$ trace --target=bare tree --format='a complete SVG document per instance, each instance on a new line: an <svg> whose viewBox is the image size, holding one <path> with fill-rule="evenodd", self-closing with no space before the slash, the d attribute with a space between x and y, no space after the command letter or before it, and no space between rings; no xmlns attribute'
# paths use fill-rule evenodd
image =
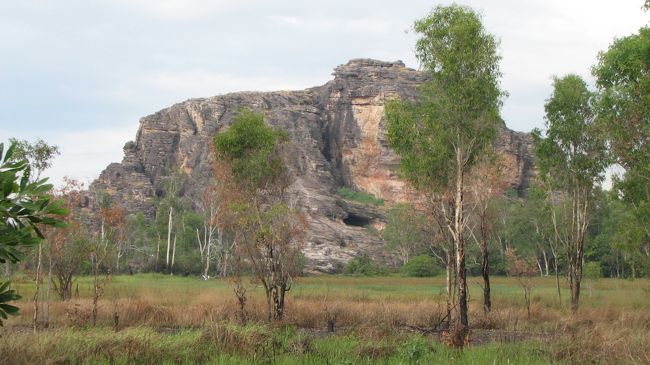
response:
<svg viewBox="0 0 650 365"><path fill-rule="evenodd" d="M426 217L418 212L415 207L409 204L397 204L387 212L387 224L381 232L382 237L386 243L386 247L393 252L399 259L403 266L407 264L411 256L420 252L426 247L426 242L428 238L424 233L426 225Z"/></svg>
<svg viewBox="0 0 650 365"><path fill-rule="evenodd" d="M468 184L474 209L471 212L474 226L470 225L469 229L470 235L481 251L481 270L483 281L483 306L485 314L491 311L491 307L490 269L489 250L489 243L492 239L497 219L497 212L494 206L495 199L501 196L505 191L507 185L503 176L502 171L503 166L498 157L487 156L477 163L471 171Z"/></svg>
<svg viewBox="0 0 650 365"><path fill-rule="evenodd" d="M515 249L508 249L506 252L506 256L508 260L508 272L510 276L515 277L522 288L524 292L524 296L527 312L528 322L531 318L531 296L533 288L533 282L532 278L538 275L538 269L535 264L529 259L525 259L518 257Z"/></svg>
<svg viewBox="0 0 650 365"><path fill-rule="evenodd" d="M118 206L113 206L110 195L104 192L96 191L96 195L98 196L99 208L98 214L100 223L100 228L99 235L95 237L92 241L90 252L91 271L93 278L93 291L92 322L93 326L96 325L98 313L98 304L99 300L103 294L113 270L112 265L110 261L115 249L115 242L122 239L124 223L125 223L125 210Z"/></svg>
<svg viewBox="0 0 650 365"><path fill-rule="evenodd" d="M219 179L205 189L199 202L199 207L203 220L203 230L196 229L196 234L201 260L204 263L202 276L206 281L209 277L210 263L215 261L218 267L219 273L222 277L227 275L230 256L235 241L228 242L228 238L225 234L225 228L228 224L228 215L227 208L228 202L223 183Z"/></svg>

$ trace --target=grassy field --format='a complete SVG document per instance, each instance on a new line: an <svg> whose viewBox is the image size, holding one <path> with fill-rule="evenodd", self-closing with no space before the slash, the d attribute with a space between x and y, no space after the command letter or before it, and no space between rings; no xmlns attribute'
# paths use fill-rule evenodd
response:
<svg viewBox="0 0 650 365"><path fill-rule="evenodd" d="M580 311L574 315L566 306L567 291L562 292L564 304L558 301L553 278L534 278L531 317L528 321L522 289L513 278L493 278L493 311L486 316L482 311L479 278L470 278L470 346L461 351L445 346L445 333L421 334L419 329L432 328L444 315L444 278L315 276L300 278L289 294L285 322L278 324L266 324L265 302L261 291L250 285L247 309L248 322L244 325L239 324L236 304L231 285L227 280L150 275L112 277L100 304L98 327L90 326L90 277L77 280L79 297L67 302L51 301L49 311L49 327L35 334L30 328L33 308L29 301L19 302L22 314L9 320L0 334L0 356L2 364L85 363L127 364L134 363L216 363L332 364L384 363L389 364L428 363L474 364L619 363L641 364L650 363L650 280L640 279L634 281L607 279L585 283ZM15 286L24 299L33 297L34 283L27 279L15 278ZM326 333L327 319L335 319L335 334ZM115 313L120 318L115 329Z"/></svg>

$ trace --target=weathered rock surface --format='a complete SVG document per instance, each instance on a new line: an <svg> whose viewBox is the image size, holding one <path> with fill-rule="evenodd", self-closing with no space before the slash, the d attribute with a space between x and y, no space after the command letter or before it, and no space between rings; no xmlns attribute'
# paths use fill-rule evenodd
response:
<svg viewBox="0 0 650 365"><path fill-rule="evenodd" d="M105 189L123 203L129 212L142 211L153 214L153 196L164 194L164 179L179 169L188 175L191 182L183 193L191 199L199 196L210 179L212 162L211 145L212 137L230 123L237 109L245 106L265 113L267 123L285 129L291 137L288 160L295 182L292 188L299 204L309 216L309 228L304 252L313 270L330 271L361 252L385 259L382 240L366 226L380 227L385 218L382 210L357 203L343 201L335 194L337 187L349 186L391 202L408 200L413 192L395 175L399 159L388 146L385 133L384 103L387 98L397 96L409 98L415 95L417 85L425 81L425 75L415 70L406 68L402 62L385 62L358 58L336 68L333 80L324 85L300 91L242 92L184 101L141 119L135 142L128 142L124 148L125 157L121 163L111 163L94 183L96 187ZM532 173L531 140L528 134L508 130L504 125L495 146L508 163L507 173L510 185L522 192L527 186Z"/></svg>

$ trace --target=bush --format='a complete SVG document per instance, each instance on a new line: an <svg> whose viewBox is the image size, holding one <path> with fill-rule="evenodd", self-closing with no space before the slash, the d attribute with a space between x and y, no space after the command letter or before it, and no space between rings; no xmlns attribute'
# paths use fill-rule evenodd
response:
<svg viewBox="0 0 650 365"><path fill-rule="evenodd" d="M373 195L368 193L357 191L346 187L342 187L337 190L337 194L344 199L349 200L356 201L361 203L373 205L380 206L384 204L384 200L377 198Z"/></svg>
<svg viewBox="0 0 650 365"><path fill-rule="evenodd" d="M603 277L602 269L600 263L596 262L588 262L584 265L583 270L583 276L588 279L596 281L597 280Z"/></svg>
<svg viewBox="0 0 650 365"><path fill-rule="evenodd" d="M387 269L379 266L373 262L371 258L366 255L362 255L354 258L349 261L346 265L344 271L346 274L353 275L374 276L377 275L384 275L388 273Z"/></svg>
<svg viewBox="0 0 650 365"><path fill-rule="evenodd" d="M419 364L422 359L433 352L433 348L427 339L421 336L414 336L409 340L401 346L401 349L399 353L399 358L409 363Z"/></svg>
<svg viewBox="0 0 650 365"><path fill-rule="evenodd" d="M420 255L412 258L403 266L400 271L403 276L415 277L428 277L438 275L439 269L436 265L435 260L431 256L425 255Z"/></svg>

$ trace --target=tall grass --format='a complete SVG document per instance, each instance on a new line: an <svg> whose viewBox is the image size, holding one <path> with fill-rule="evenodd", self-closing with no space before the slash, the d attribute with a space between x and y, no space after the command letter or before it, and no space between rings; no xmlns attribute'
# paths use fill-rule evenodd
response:
<svg viewBox="0 0 650 365"><path fill-rule="evenodd" d="M585 292L579 313L574 314L557 299L554 278L535 278L532 299L532 319L528 321L521 288L510 278L496 277L492 279L493 311L487 315L482 312L479 279L470 278L470 322L474 346L461 354L448 349L435 340L445 335L437 332L434 337L421 337L412 331L418 328L428 328L440 322L444 306L444 278L315 276L303 278L291 290L287 305L286 318L280 329L266 325L265 299L261 290L251 287L247 306L249 325L238 326L236 301L229 281L216 279L205 281L195 278L147 274L113 277L100 304L98 328L90 328L91 278L78 279L79 297L67 302L55 300L50 303L50 328L35 335L28 329L31 324L32 306L26 299L17 303L23 315L9 319L0 339L0 355L20 353L21 357L0 363L84 363L78 359L88 358L90 363L130 363L134 361L164 363L251 363L276 350L275 363L343 363L345 358L355 359L354 363L407 363L405 352L408 347L415 354L425 353L421 362L464 363L530 363L526 359L539 362L598 363L650 363L650 280L640 279L633 281L604 279L594 284L590 296ZM25 299L33 296L33 283L19 277L16 286ZM334 318L335 336L324 336L327 320ZM115 313L119 316L118 332L113 332ZM292 342L278 350L277 343Z"/></svg>
<svg viewBox="0 0 650 365"><path fill-rule="evenodd" d="M64 329L49 331L37 336L26 333L19 333L0 338L0 349L3 354L12 354L3 363L20 365L25 364L377 364L431 364L435 363L454 364L503 364L507 363L548 364L550 354L540 343L529 342L471 348L465 351L457 351L418 335L392 335L378 341L353 334L344 336L326 336L294 330L290 327L272 328L267 325L234 326L229 324L218 324L201 329L187 330L171 333L162 333L149 328L132 328L116 333L97 328L78 330Z"/></svg>

